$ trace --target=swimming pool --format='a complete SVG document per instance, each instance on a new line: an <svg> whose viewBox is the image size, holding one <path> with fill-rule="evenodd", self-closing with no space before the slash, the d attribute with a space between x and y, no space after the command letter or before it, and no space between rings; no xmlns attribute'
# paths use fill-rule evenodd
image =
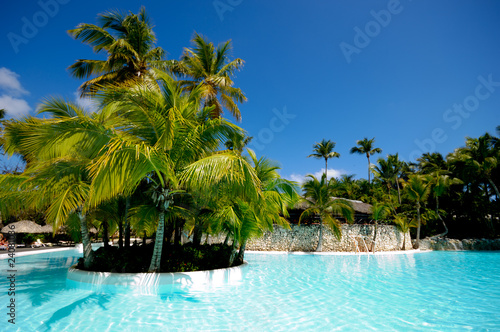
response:
<svg viewBox="0 0 500 332"><path fill-rule="evenodd" d="M241 276L232 282L202 288L191 285L177 285L157 295L145 295L102 288L98 292L77 287L66 281L67 270L81 254L74 250L18 257L16 261L16 325L8 324L6 314L9 299L7 292L10 282L5 277L1 279L2 331L135 331L143 329L149 331L229 331L326 330L357 331L362 330L407 331L500 330L500 252L438 252L392 255L310 255L247 253L246 258L249 264L241 269ZM2 272L7 270L7 259L0 261Z"/></svg>

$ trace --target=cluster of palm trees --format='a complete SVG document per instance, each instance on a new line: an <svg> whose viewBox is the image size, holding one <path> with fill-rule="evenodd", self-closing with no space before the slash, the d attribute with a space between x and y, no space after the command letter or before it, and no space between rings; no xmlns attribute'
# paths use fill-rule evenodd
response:
<svg viewBox="0 0 500 332"><path fill-rule="evenodd" d="M357 145L349 152L367 155L368 163L368 180L362 179L355 180L352 174L326 180L326 173L321 181L311 176L304 186L305 193L314 192L309 189L316 182L328 188L330 197L358 200L373 204L373 220L382 220L393 222L405 233L415 227L416 242L414 246L418 248L423 229L426 236L442 237L446 235L458 238L477 237L497 237L500 220L500 197L498 186L500 179L500 139L487 133L477 138L466 137L465 145L444 157L439 153L425 153L414 163L403 162L396 153L385 158L379 158L376 165L370 164L370 156L382 150L373 146L374 138L357 141ZM333 151L335 142L324 140L313 145L313 157L329 159L340 155ZM374 174L374 179L370 182L370 174ZM496 131L500 136L500 125Z"/></svg>
<svg viewBox="0 0 500 332"><path fill-rule="evenodd" d="M91 225L100 229L106 245L108 234L118 229L120 247L129 247L131 229L135 234L156 235L149 271L159 271L162 253L174 234L174 244L178 245L183 232L189 232L195 245L199 245L203 234L226 233L226 245L231 240L234 253L229 263L242 261L247 240L278 224L286 225L287 208L298 199L296 184L281 178L276 165L264 158L259 158L249 149L246 158L242 153L247 138L244 130L223 118L223 109L227 110L237 119L241 118L237 104L246 100L240 89L234 87L231 76L244 65L241 59L231 60L228 55L231 49L230 41L216 47L204 37L195 34L192 48L187 48L179 61L166 60L164 51L155 45L156 40L148 17L143 7L138 14L110 12L98 15L100 25L82 24L69 31L70 35L93 47L94 51L106 53L106 60L79 60L68 68L74 77L88 79L80 88L81 94L98 102L98 110L92 113L69 101L59 98L46 99L37 110L44 118L34 117L5 121L2 142L4 150L10 154L20 154L26 161L26 170L21 174L7 174L0 177L0 207L2 214L7 215L29 208L45 211L46 221L57 229L64 224L78 224L84 248L84 267L91 267L94 257L88 232Z"/></svg>

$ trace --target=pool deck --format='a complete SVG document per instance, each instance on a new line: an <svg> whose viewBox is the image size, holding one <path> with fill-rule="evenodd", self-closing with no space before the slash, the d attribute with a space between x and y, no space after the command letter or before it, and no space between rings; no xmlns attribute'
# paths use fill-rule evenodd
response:
<svg viewBox="0 0 500 332"><path fill-rule="evenodd" d="M50 247L45 247L34 248L28 247L22 247L16 248L14 253L14 257L18 256L22 256L36 254L40 254L49 252L54 251L63 251L68 250L75 249L75 246L54 246ZM1 251L0 252L0 259L4 259L9 258L9 251L7 250L3 250Z"/></svg>

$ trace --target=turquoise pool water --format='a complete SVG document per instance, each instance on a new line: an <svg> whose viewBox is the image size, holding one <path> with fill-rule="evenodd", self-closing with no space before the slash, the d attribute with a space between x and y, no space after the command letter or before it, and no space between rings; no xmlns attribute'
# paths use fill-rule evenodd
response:
<svg viewBox="0 0 500 332"><path fill-rule="evenodd" d="M82 289L66 281L66 269L75 263L80 254L73 250L62 252L16 257L16 326L7 323L7 305L10 298L7 294L10 282L5 278L0 281L2 312L1 331L213 331L312 331L358 331L363 330L398 331L456 331L471 330L500 331L500 252L437 252L395 255L334 255L305 255L246 253L246 259L249 264L242 268L240 277L231 283L200 287L189 285L173 286L156 295L145 295L103 287L98 291ZM0 260L2 272L8 271L7 260Z"/></svg>

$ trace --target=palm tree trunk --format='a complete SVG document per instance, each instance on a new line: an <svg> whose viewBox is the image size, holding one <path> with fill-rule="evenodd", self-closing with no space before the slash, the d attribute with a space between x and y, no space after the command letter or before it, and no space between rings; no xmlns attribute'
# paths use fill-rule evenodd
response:
<svg viewBox="0 0 500 332"><path fill-rule="evenodd" d="M195 246L199 246L201 242L202 234L202 228L201 221L196 219L200 219L198 218L195 219L195 224L193 232L193 243Z"/></svg>
<svg viewBox="0 0 500 332"><path fill-rule="evenodd" d="M497 200L500 198L500 194L498 189L494 182L493 182L491 178L488 178L488 180L490 184L494 190L496 194Z"/></svg>
<svg viewBox="0 0 500 332"><path fill-rule="evenodd" d="M247 241L245 239L240 246L240 248L238 254L235 261L236 261L237 264L243 264L244 256L244 254L246 246Z"/></svg>
<svg viewBox="0 0 500 332"><path fill-rule="evenodd" d="M237 251L235 249L238 241L235 238L232 243L231 249L231 254L229 260L229 266L232 266L234 262L237 255Z"/></svg>
<svg viewBox="0 0 500 332"><path fill-rule="evenodd" d="M370 160L369 153L367 153L368 165L368 181L370 185L370 164L371 166Z"/></svg>
<svg viewBox="0 0 500 332"><path fill-rule="evenodd" d="M82 238L83 252L84 264L84 268L86 269L90 268L91 264L93 263L94 257L94 253L92 249L89 233L86 219L86 215L81 212L83 211L78 211L78 215L80 222L80 226Z"/></svg>
<svg viewBox="0 0 500 332"><path fill-rule="evenodd" d="M421 227L420 210L420 202L417 201L417 231L416 242L415 249L418 249L419 247L420 233Z"/></svg>
<svg viewBox="0 0 500 332"><path fill-rule="evenodd" d="M143 231L143 241L142 245L145 246L147 241L147 236L146 231Z"/></svg>
<svg viewBox="0 0 500 332"><path fill-rule="evenodd" d="M396 177L396 182L398 194L398 201L400 205L401 203L401 196L399 184L398 177Z"/></svg>
<svg viewBox="0 0 500 332"><path fill-rule="evenodd" d="M130 224L128 218L129 211L130 207L130 196L128 196L127 195L125 204L124 221L124 244L125 248L131 247L130 246Z"/></svg>
<svg viewBox="0 0 500 332"><path fill-rule="evenodd" d="M402 233L404 234L403 236L403 240L402 249L404 252L405 248L406 236L406 232Z"/></svg>
<svg viewBox="0 0 500 332"><path fill-rule="evenodd" d="M109 246L108 226L108 222L107 221L103 221L103 238L104 248L108 248Z"/></svg>
<svg viewBox="0 0 500 332"><path fill-rule="evenodd" d="M316 252L321 252L322 250L322 237L323 239L322 232L322 221L320 218L319 229L319 238L316 250Z"/></svg>
<svg viewBox="0 0 500 332"><path fill-rule="evenodd" d="M438 217L441 221L445 229L446 230L442 233L431 237L429 238L437 238L445 236L448 232L448 229L445 223L443 218L441 216L439 212L439 200L437 195L436 198L436 213Z"/></svg>
<svg viewBox="0 0 500 332"><path fill-rule="evenodd" d="M119 248L122 249L123 247L123 219L122 221L120 217L118 223L119 236L118 245L119 243Z"/></svg>
<svg viewBox="0 0 500 332"><path fill-rule="evenodd" d="M159 272L160 269L161 255L163 247L164 237L165 212L163 208L159 215L158 224L156 234L154 250L150 266L147 272Z"/></svg>
<svg viewBox="0 0 500 332"><path fill-rule="evenodd" d="M177 218L175 220L175 225L174 244L176 246L180 246L182 241L182 229L183 231L185 221L181 219Z"/></svg>
<svg viewBox="0 0 500 332"><path fill-rule="evenodd" d="M224 244L225 246L229 244L228 243L230 235L228 232L224 241ZM207 237L208 239L208 235L207 233Z"/></svg>
<svg viewBox="0 0 500 332"><path fill-rule="evenodd" d="M325 158L325 180L328 181L327 171L328 167L327 169L328 160L329 159Z"/></svg>
<svg viewBox="0 0 500 332"><path fill-rule="evenodd" d="M377 226L378 224L376 219L375 222L374 233L372 249L372 253L375 253L376 242L377 230Z"/></svg>

